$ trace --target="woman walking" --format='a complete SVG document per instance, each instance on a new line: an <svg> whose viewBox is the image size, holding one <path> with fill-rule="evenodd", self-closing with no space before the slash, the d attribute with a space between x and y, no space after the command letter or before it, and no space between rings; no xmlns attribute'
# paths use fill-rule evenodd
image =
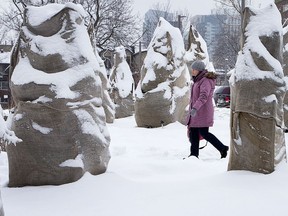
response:
<svg viewBox="0 0 288 216"><path fill-rule="evenodd" d="M209 142L220 152L221 158L226 158L229 147L224 145L216 136L209 132L209 127L212 127L214 122L214 109L212 100L216 82L216 77L215 73L209 72L205 69L205 64L201 61L197 61L194 62L189 70L194 82L191 89L191 94L189 111L189 115L187 119L187 123L189 138L191 144L190 153L189 157L194 156L198 158L199 152L199 138L200 136Z"/></svg>

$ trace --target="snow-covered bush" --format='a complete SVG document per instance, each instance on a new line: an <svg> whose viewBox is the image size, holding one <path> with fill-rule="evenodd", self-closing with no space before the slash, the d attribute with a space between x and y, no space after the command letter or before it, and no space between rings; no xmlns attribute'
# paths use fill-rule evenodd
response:
<svg viewBox="0 0 288 216"><path fill-rule="evenodd" d="M286 83L286 86L288 87L288 25L286 25L283 29L283 71L285 76L284 79ZM286 93L284 99L284 107L283 105L284 111L284 121L285 127L287 127L288 129L288 88L286 89Z"/></svg>
<svg viewBox="0 0 288 216"><path fill-rule="evenodd" d="M99 76L101 80L102 84L102 94L103 106L106 118L106 122L109 123L113 123L115 118L115 106L113 102L110 97L109 92L108 94L109 86L110 86L109 83L107 76L107 70L106 70L104 62L99 55L97 51L95 54L100 67L99 70Z"/></svg>
<svg viewBox="0 0 288 216"><path fill-rule="evenodd" d="M185 109L189 101L189 90L190 77L184 59L185 50L181 33L179 29L174 27L163 18L160 18L152 40L148 48L146 57L141 70L141 77L136 90L135 115L137 125L141 127L157 127L177 121L184 123L185 115Z"/></svg>
<svg viewBox="0 0 288 216"><path fill-rule="evenodd" d="M125 48L122 46L115 48L114 61L114 65L112 69L112 72L109 78L111 87L110 90L111 99L115 102L115 118L121 118L127 117L133 115L134 107L134 86L135 86L133 77L129 66L126 60L126 55Z"/></svg>
<svg viewBox="0 0 288 216"><path fill-rule="evenodd" d="M250 7L245 8L244 15L244 31L242 37L243 41L242 48L238 56L235 69L230 79L230 83L232 87L232 95L231 108L232 112L231 129L231 152L228 170L248 170L263 173L269 173L273 172L276 165L286 157L285 142L283 130L283 100L286 89L286 85L281 64L282 58L282 44L283 36L282 31L281 16L275 4L274 3L262 9L257 9Z"/></svg>

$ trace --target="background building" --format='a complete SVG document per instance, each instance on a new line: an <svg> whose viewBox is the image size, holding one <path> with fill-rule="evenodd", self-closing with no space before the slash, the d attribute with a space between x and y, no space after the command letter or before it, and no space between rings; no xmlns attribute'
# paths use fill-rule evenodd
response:
<svg viewBox="0 0 288 216"><path fill-rule="evenodd" d="M9 74L10 56L10 52L12 48L12 45L0 45L0 103L3 109L7 109L9 108L12 101L9 87Z"/></svg>

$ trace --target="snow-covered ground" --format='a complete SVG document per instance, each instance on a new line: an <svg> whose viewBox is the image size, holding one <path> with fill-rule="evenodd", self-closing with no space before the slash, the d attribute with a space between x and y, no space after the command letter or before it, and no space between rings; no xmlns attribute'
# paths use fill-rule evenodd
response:
<svg viewBox="0 0 288 216"><path fill-rule="evenodd" d="M12 188L7 188L8 176L7 157L5 153L0 153L0 164L2 200L4 205L5 216L80 216L193 216L228 216L259 215L263 216L280 215L287 215L288 177L288 167L286 163L279 165L274 173L267 175L245 171L227 171L228 158L219 160L220 155L210 144L200 152L200 159L192 158L181 160L189 154L189 144L186 134L186 128L177 122L161 128L152 129L138 128L133 117L116 120L113 124L109 124L108 128L112 139L110 148L112 157L107 172L101 175L95 176L87 173L77 182L60 186L47 186ZM224 144L229 144L229 109L223 108L215 108L215 125L211 130ZM202 146L206 143L202 141Z"/></svg>

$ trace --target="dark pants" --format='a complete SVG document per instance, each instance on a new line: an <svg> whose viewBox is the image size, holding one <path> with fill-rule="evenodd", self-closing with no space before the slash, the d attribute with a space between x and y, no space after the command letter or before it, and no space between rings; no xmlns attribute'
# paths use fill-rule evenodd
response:
<svg viewBox="0 0 288 216"><path fill-rule="evenodd" d="M189 129L189 140L191 144L190 151L190 155L192 155L198 157L199 153L199 134L206 140L210 143L221 153L221 151L224 151L226 146L219 140L218 140L216 136L209 132L209 127L195 128L193 128L193 127Z"/></svg>

